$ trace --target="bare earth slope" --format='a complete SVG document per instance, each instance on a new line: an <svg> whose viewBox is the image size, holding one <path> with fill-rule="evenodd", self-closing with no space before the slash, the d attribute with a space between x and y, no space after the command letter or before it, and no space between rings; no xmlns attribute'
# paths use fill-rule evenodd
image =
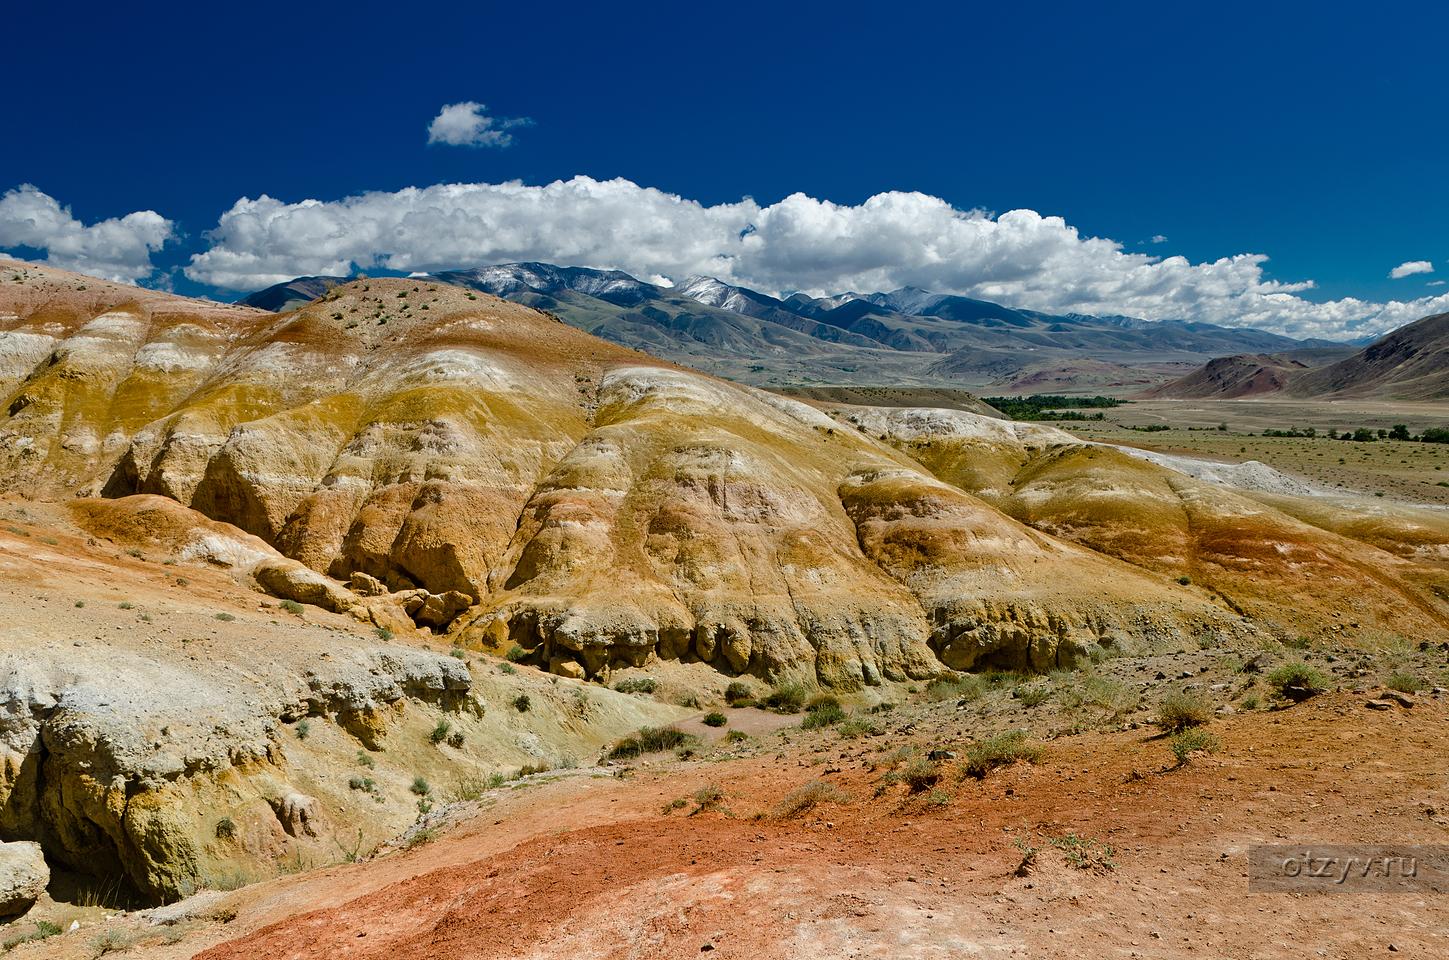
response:
<svg viewBox="0 0 1449 960"><path fill-rule="evenodd" d="M1353 356L1295 379L1288 391L1295 396L1375 397L1385 399L1423 400L1449 397L1449 313L1424 318L1395 330Z"/></svg>
<svg viewBox="0 0 1449 960"><path fill-rule="evenodd" d="M1166 398L1216 398L1229 399L1277 392L1283 389L1294 374L1308 369L1306 364L1284 358L1260 354L1246 354L1212 359L1201 368L1179 379L1150 388L1139 395L1143 399Z"/></svg>

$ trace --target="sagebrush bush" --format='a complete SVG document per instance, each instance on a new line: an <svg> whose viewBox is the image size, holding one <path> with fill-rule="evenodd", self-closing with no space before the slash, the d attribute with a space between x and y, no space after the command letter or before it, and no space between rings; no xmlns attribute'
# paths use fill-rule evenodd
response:
<svg viewBox="0 0 1449 960"><path fill-rule="evenodd" d="M773 817L784 819L798 816L823 803L844 804L849 802L849 797L833 785L823 781L815 781L790 791L772 810Z"/></svg>
<svg viewBox="0 0 1449 960"><path fill-rule="evenodd" d="M529 657L529 652L520 646L515 644L505 653L505 659L513 663L521 662Z"/></svg>
<svg viewBox="0 0 1449 960"><path fill-rule="evenodd" d="M1215 753L1221 748L1221 742L1214 735L1203 729L1195 727L1182 730L1172 736L1169 742L1170 748L1179 766L1186 764L1194 753L1201 752Z"/></svg>
<svg viewBox="0 0 1449 960"><path fill-rule="evenodd" d="M751 684L742 680L734 680L726 688L724 694L725 702L731 706L746 706L752 704L755 699L755 690Z"/></svg>
<svg viewBox="0 0 1449 960"><path fill-rule="evenodd" d="M1037 685L1024 685L1014 688L1013 697L1027 707L1036 707L1050 698L1051 692L1048 687Z"/></svg>
<svg viewBox="0 0 1449 960"><path fill-rule="evenodd" d="M304 608L302 604L294 600L284 599L279 604L279 608L286 612L296 615L300 615L304 613Z"/></svg>
<svg viewBox="0 0 1449 960"><path fill-rule="evenodd" d="M718 711L712 711L705 716L702 721L706 725L712 727L720 727L727 724L728 718L722 713Z"/></svg>
<svg viewBox="0 0 1449 960"><path fill-rule="evenodd" d="M648 753L659 752L689 746L697 739L672 727L644 727L616 742L607 755L608 759L629 759Z"/></svg>
<svg viewBox="0 0 1449 960"><path fill-rule="evenodd" d="M1322 672L1302 661L1283 665L1268 673L1267 680L1271 687L1282 697L1297 701L1309 698L1325 691L1329 688L1329 680Z"/></svg>
<svg viewBox="0 0 1449 960"><path fill-rule="evenodd" d="M1212 718L1212 709L1209 703L1197 696L1183 692L1172 692L1165 697L1158 706L1153 723L1165 731L1171 733L1208 723Z"/></svg>
<svg viewBox="0 0 1449 960"><path fill-rule="evenodd" d="M1389 689L1404 693L1413 694L1423 689L1426 685L1424 681L1416 675L1405 672L1396 672L1388 677L1384 685Z"/></svg>
<svg viewBox="0 0 1449 960"><path fill-rule="evenodd" d="M937 678L929 683L925 691L929 698L939 701L952 700L977 700L984 692L987 684L979 676L968 674Z"/></svg>
<svg viewBox="0 0 1449 960"><path fill-rule="evenodd" d="M641 693L646 694L651 694L655 692L658 686L657 681L649 677L636 677L623 679L613 688L619 692L629 694Z"/></svg>
<svg viewBox="0 0 1449 960"><path fill-rule="evenodd" d="M1041 759L1041 749L1028 741L1026 731L1011 731L993 736L977 742L968 747L962 769L962 775L982 779L992 770L1021 761L1036 763Z"/></svg>
<svg viewBox="0 0 1449 960"><path fill-rule="evenodd" d="M852 739L868 736L876 736L882 733L882 729L868 720L858 716L850 716L838 724L836 728L841 738Z"/></svg>
<svg viewBox="0 0 1449 960"><path fill-rule="evenodd" d="M900 778L907 786L912 793L922 792L938 783L940 779L940 771L937 765L924 756L917 756L909 761L900 772Z"/></svg>
<svg viewBox="0 0 1449 960"><path fill-rule="evenodd" d="M797 713L801 711L808 697L808 690L804 685L794 682L785 682L775 686L761 701L761 705L768 709L781 713Z"/></svg>
<svg viewBox="0 0 1449 960"><path fill-rule="evenodd" d="M837 701L832 697L825 702L807 707L807 713L801 725L803 729L817 729L833 725L845 719L846 714Z"/></svg>

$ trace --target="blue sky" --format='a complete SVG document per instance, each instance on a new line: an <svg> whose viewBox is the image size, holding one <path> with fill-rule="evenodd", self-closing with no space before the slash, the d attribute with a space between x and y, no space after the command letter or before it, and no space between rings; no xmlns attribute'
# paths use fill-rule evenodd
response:
<svg viewBox="0 0 1449 960"><path fill-rule="evenodd" d="M1441 46L1449 18L1442 7L1377 5L1353 11L1294 4L977 6L793 4L579 6L350 4L332 9L262 3L205 12L190 4L10 11L7 73L0 192L30 184L74 219L36 228L35 194L12 198L9 232L0 210L0 246L74 267L57 248L105 246L99 236L51 240L45 234L152 210L169 225L130 223L155 248L115 253L136 274L139 255L158 270L142 280L229 299L235 287L349 258L422 268L472 265L437 258L531 253L664 277L703 267L770 290L913 281L1034 307L1177 315L1347 337L1394 325L1438 305L1449 270L1448 85L1442 81ZM529 118L505 130L510 146L428 143L428 125L445 105L473 102L494 118ZM573 182L556 193L388 199L395 190L449 183L498 184L516 180L528 187ZM223 250L198 267L191 259L219 244L207 235L239 200L267 195L283 207L233 219ZM1078 243L1084 237L1110 238L1126 254L1184 258L1181 268L1158 269ZM323 200L327 226L298 226L296 202ZM859 205L891 191L937 198L945 207L900 202ZM1020 208L1054 220L997 225L992 216ZM526 215L542 202L548 227L528 233ZM1423 261L1432 269L1390 280L1393 267ZM332 250L307 228L348 234ZM618 177L650 192L594 189ZM338 203L369 191L380 192L368 205ZM1267 255L1267 261L1212 263L1245 254ZM891 238L875 249L860 233Z"/></svg>

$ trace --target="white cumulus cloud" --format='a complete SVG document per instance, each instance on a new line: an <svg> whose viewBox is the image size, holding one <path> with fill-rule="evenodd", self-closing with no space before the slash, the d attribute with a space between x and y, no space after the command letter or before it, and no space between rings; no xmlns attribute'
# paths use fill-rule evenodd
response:
<svg viewBox="0 0 1449 960"><path fill-rule="evenodd" d="M1283 282L1265 276L1263 254L1245 253L1208 262L1127 252L1114 240L1084 236L1061 218L1021 209L998 214L955 208L943 199L919 193L883 192L857 205L843 205L797 193L767 206L750 199L710 205L621 179L605 181L580 176L539 186L513 182L440 185L292 203L265 196L238 200L210 234L211 248L193 256L186 272L191 279L232 290L251 290L306 274L347 274L356 269L427 271L528 259L622 270L643 278L678 278L701 273L770 293L799 290L820 294L916 286L1040 310L1186 319L1269 329L1298 336L1344 337L1378 333L1431 313L1449 310L1449 296L1377 303L1348 298L1318 304L1304 297L1313 281Z"/></svg>
<svg viewBox="0 0 1449 960"><path fill-rule="evenodd" d="M174 236L174 223L152 210L140 211L86 225L72 215L69 209L33 185L24 184L0 195L0 249L26 247L44 250L44 262L50 265L110 280L132 282L150 277L155 269L150 257Z"/></svg>
<svg viewBox="0 0 1449 960"><path fill-rule="evenodd" d="M1389 275L1390 279L1401 279L1414 275L1432 273L1434 269L1433 264L1425 259L1417 261L1409 261L1402 263L1391 270Z"/></svg>
<svg viewBox="0 0 1449 960"><path fill-rule="evenodd" d="M475 147L509 147L515 140L509 131L520 126L529 125L532 121L527 118L505 118L490 116L484 103L468 101L444 106L428 126L428 143Z"/></svg>

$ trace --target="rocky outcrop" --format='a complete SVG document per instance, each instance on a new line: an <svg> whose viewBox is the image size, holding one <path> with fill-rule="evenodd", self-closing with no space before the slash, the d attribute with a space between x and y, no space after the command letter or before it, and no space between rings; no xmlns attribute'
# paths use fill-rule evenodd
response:
<svg viewBox="0 0 1449 960"><path fill-rule="evenodd" d="M253 574L258 585L272 595L302 603L315 605L334 612L346 612L358 603L356 598L338 583L294 561L279 560L263 562L254 569Z"/></svg>
<svg viewBox="0 0 1449 960"><path fill-rule="evenodd" d="M322 817L319 805L316 799L300 793L293 792L269 801L280 823L287 834L293 837L319 837L322 826Z"/></svg>
<svg viewBox="0 0 1449 960"><path fill-rule="evenodd" d="M332 717L365 746L376 746L385 735L392 706L405 698L459 710L472 684L465 666L450 657L403 648L341 651L304 674L289 676L285 664L180 668L132 656L108 655L103 668L93 673L65 667L42 656L0 658L6 680L0 737L6 749L4 794L0 799L6 833L37 838L51 856L78 871L123 878L141 895L160 901L187 893L200 885L213 855L207 846L213 831L207 797L252 797L277 804L277 818L291 836L316 836L321 812L293 797L301 791L288 790L287 747L279 724L305 717Z"/></svg>
<svg viewBox="0 0 1449 960"><path fill-rule="evenodd" d="M0 843L0 917L12 916L26 912L44 892L49 881L50 873L40 844L30 841Z"/></svg>

